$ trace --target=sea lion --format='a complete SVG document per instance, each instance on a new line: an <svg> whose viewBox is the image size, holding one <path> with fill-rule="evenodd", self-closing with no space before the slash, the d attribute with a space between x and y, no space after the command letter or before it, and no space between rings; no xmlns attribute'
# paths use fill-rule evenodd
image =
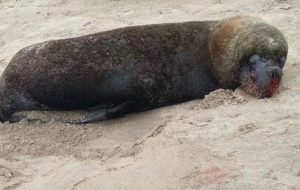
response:
<svg viewBox="0 0 300 190"><path fill-rule="evenodd" d="M138 112L200 98L217 88L234 89L239 86L249 93L259 98L270 97L277 91L288 50L288 45L282 33L277 29L258 18L243 16L238 16L220 20L159 24L128 27L73 38L48 41L30 46L22 49L14 56L3 73L0 80L0 121L12 120L15 112L27 110L70 110L97 107L98 111L74 123L83 123L99 121L116 117L132 112Z"/></svg>

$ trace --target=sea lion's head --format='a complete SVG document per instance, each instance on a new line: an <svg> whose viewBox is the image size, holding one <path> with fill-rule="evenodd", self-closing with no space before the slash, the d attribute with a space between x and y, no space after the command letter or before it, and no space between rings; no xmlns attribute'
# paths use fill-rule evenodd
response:
<svg viewBox="0 0 300 190"><path fill-rule="evenodd" d="M279 56L275 58L269 58L263 57L257 54L250 57L246 62L242 64L238 72L239 77L238 82L239 80L240 87L250 94L256 97L261 98L269 97L273 96L277 92L282 75L282 69L285 63L286 57L284 56Z"/></svg>
<svg viewBox="0 0 300 190"><path fill-rule="evenodd" d="M272 97L277 91L283 74L282 69L283 68L287 57L288 49L287 43L282 33L276 28L264 22L260 19L253 17L231 17L233 18L225 19L218 24L211 37L209 46L211 54L212 60L213 71L222 88L233 88L238 86L250 94L258 98Z"/></svg>

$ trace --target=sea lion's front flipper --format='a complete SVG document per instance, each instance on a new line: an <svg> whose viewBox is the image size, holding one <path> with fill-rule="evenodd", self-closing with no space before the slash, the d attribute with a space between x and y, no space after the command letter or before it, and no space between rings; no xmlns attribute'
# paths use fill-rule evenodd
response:
<svg viewBox="0 0 300 190"><path fill-rule="evenodd" d="M19 122L24 119L30 120L26 117L28 116L22 113L16 113L14 114L8 119L9 123L14 123Z"/></svg>
<svg viewBox="0 0 300 190"><path fill-rule="evenodd" d="M110 108L97 110L97 111L92 114L87 115L84 119L75 121L69 121L66 123L77 124L81 124L97 122L105 120L114 118L119 117L128 113L132 111L135 104L133 101L129 101L127 102L126 102Z"/></svg>

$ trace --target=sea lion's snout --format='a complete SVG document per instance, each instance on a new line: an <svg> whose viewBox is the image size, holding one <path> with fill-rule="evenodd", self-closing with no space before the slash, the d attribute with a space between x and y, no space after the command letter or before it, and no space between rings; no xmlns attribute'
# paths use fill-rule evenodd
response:
<svg viewBox="0 0 300 190"><path fill-rule="evenodd" d="M282 63L276 61L272 59L266 59L261 56L257 55L252 55L249 59L246 65L241 67L240 79L242 88L249 93L259 98L267 98L273 96L278 90L279 84L281 80L282 76Z"/></svg>
<svg viewBox="0 0 300 190"><path fill-rule="evenodd" d="M275 78L280 78L282 75L282 69L277 66L272 66L268 68L267 69L267 75L268 73L269 77L273 78L277 79Z"/></svg>

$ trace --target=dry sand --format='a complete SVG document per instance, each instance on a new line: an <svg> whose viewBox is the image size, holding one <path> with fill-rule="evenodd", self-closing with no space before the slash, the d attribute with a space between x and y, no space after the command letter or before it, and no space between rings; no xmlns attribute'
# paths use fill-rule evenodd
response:
<svg viewBox="0 0 300 190"><path fill-rule="evenodd" d="M126 0L0 0L0 72L2 72L11 58L17 51L25 46L46 40L77 36L125 26L155 23L215 19L240 14L259 16L281 29L289 41L289 54L279 95L269 99L258 100L248 96L239 89L234 92L223 90L217 90L206 97L203 101L198 100L137 114L133 114L119 119L81 126L68 125L54 122L54 118L82 116L81 112L72 113L56 112L29 112L31 120L13 124L0 124L0 189L56 190L117 189L136 190L134 189L157 190L176 189L235 190L300 190L300 80L300 4L299 0L184 0L146 0L142 1ZM34 121L35 118L43 118L43 122Z"/></svg>

